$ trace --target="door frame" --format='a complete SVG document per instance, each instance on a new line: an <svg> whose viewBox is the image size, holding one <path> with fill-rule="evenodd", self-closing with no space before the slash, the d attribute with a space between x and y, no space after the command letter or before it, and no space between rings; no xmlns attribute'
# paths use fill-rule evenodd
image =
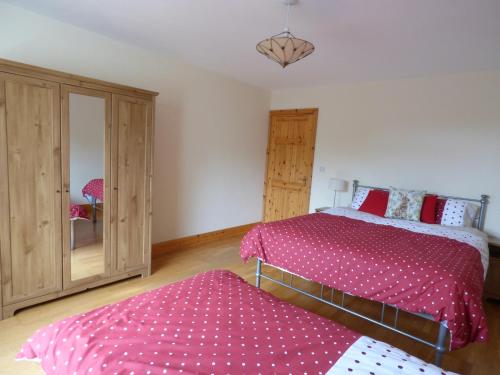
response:
<svg viewBox="0 0 500 375"><path fill-rule="evenodd" d="M111 160L112 101L112 95L108 92L69 85L61 84L61 128L62 180L63 189L62 210L62 226L63 256L63 289L66 290L94 283L107 278L110 276L111 256L111 246L110 248L111 234L110 222L111 214L111 173L112 169ZM70 147L69 96L71 93L105 99L105 127L103 132L104 136L104 191L103 214L103 239L104 269L103 273L76 280L71 280L70 222L68 218L70 204Z"/></svg>
<svg viewBox="0 0 500 375"><path fill-rule="evenodd" d="M309 196L307 202L307 210L309 211L313 169L314 165L316 142L317 128L319 108L302 108L298 109L289 109L271 110L269 113L268 136L267 146L266 151L266 158L265 169L263 194L262 215L262 221L265 222L266 201L266 197L268 177L268 170L270 150L271 134L272 117L275 115L312 115L314 116L313 131L314 142L313 147L313 157L312 159L313 163L311 166L311 172L309 177L307 181L307 185L309 186Z"/></svg>

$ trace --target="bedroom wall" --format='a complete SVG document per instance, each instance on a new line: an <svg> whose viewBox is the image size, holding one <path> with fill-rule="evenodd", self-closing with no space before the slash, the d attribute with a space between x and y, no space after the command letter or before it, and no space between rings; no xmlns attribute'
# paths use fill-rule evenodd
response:
<svg viewBox="0 0 500 375"><path fill-rule="evenodd" d="M333 193L328 190L328 179L333 176L351 181L356 178L366 184L406 188L425 189L429 191L468 197L477 197L483 193L491 195L486 222L486 231L500 238L500 71L494 71L391 81L274 91L270 102L273 109L309 107L319 107L319 115L310 209L317 207L332 205ZM341 194L341 204L349 204L351 192Z"/></svg>
<svg viewBox="0 0 500 375"><path fill-rule="evenodd" d="M262 195L270 95L268 91L239 82L184 63L173 58L136 47L0 2L0 57L160 92L156 108L156 118L153 241L158 242L180 237L260 221L262 212Z"/></svg>

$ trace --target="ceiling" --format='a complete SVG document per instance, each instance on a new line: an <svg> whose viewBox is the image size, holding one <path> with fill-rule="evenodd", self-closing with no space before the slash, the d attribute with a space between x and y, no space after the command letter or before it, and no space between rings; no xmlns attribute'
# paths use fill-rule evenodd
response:
<svg viewBox="0 0 500 375"><path fill-rule="evenodd" d="M500 0L302 0L291 10L290 29L295 35L314 43L317 49L312 55L284 69L256 52L255 45L260 40L282 31L285 9L280 0L82 0L78 1L58 0L7 0L6 2L122 41L169 54L188 62L255 85L272 89L399 78L500 68Z"/></svg>

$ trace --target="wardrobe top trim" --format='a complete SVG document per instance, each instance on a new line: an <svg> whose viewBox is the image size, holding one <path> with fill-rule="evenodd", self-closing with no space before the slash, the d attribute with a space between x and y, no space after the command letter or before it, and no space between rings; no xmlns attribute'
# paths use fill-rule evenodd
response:
<svg viewBox="0 0 500 375"><path fill-rule="evenodd" d="M140 97L147 98L151 98L158 95L158 92L150 91L119 84L104 81L77 75L40 67L0 58L0 72L23 75L70 85L105 91L115 93L127 95L133 94Z"/></svg>

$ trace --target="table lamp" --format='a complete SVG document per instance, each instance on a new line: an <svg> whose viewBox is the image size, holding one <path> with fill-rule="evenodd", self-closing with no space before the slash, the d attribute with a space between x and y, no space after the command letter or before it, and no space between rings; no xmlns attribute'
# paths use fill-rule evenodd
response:
<svg viewBox="0 0 500 375"><path fill-rule="evenodd" d="M334 191L334 198L333 207L336 207L336 198L337 192L343 192L347 190L347 185L348 185L346 180L344 180L336 178L330 178L329 181L329 186L328 186L330 190Z"/></svg>

